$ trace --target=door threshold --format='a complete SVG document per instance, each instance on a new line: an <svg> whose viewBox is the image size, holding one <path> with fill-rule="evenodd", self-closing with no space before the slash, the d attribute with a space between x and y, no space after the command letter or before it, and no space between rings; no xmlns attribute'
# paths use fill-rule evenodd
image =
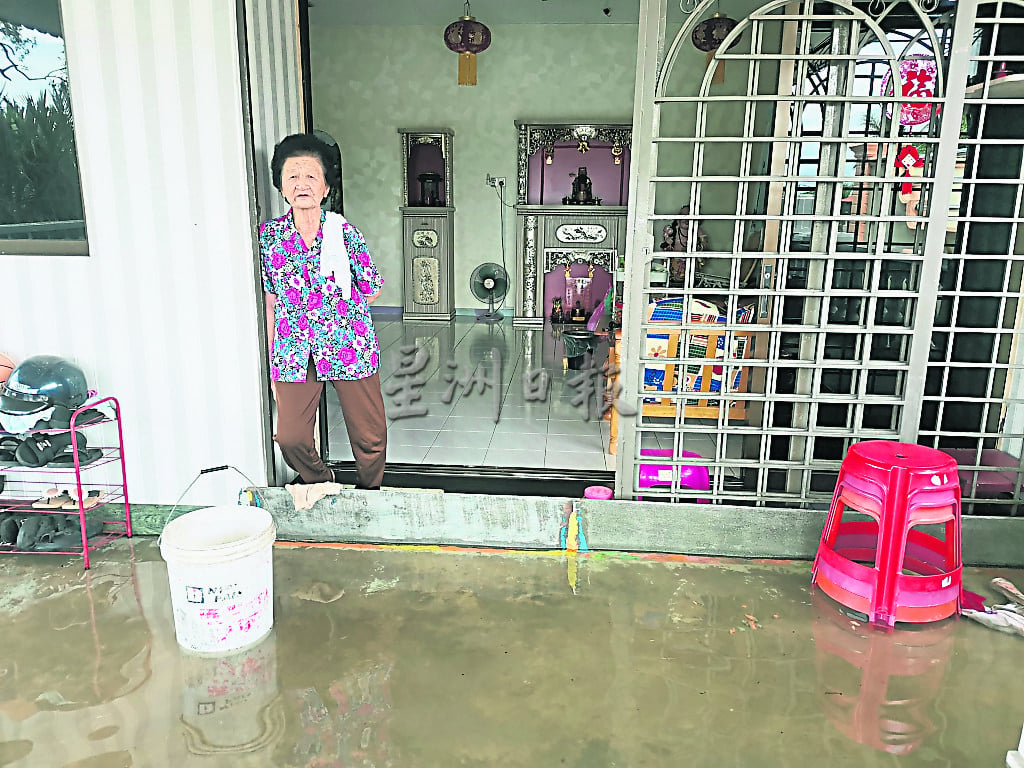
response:
<svg viewBox="0 0 1024 768"><path fill-rule="evenodd" d="M387 464L382 485L391 487L435 489L455 493L583 498L586 487L593 485L605 485L614 488L615 472L604 470L584 470L538 467L503 467L397 463ZM342 482L355 484L355 462L331 462L330 467L340 472Z"/></svg>

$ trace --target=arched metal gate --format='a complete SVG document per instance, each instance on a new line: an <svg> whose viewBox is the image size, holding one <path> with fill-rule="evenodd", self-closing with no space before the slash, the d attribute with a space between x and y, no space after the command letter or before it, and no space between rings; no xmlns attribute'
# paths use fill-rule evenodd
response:
<svg viewBox="0 0 1024 768"><path fill-rule="evenodd" d="M706 0L691 11L669 46L664 45L665 1L643 0L634 131L634 171L623 335L621 411L638 411L620 418L617 495L750 506L811 507L828 503L841 459L852 442L867 439L904 440L951 451L961 464L967 512L1017 515L1024 431L1021 282L1024 271L1024 240L1021 231L1024 151L1024 3L830 2L775 0L747 12L709 59L693 45L693 30L727 4ZM709 469L710 488L703 488L701 466Z"/></svg>

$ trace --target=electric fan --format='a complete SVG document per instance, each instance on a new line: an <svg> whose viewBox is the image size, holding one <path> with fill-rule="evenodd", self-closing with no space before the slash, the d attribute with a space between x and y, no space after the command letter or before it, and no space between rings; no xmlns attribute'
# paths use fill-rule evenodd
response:
<svg viewBox="0 0 1024 768"><path fill-rule="evenodd" d="M495 263L482 263L475 268L470 278L470 288L475 297L482 301L486 301L488 305L488 310L476 319L486 322L495 322L502 320L502 314L495 309L495 303L501 301L506 295L508 288L508 280L506 271L502 266Z"/></svg>

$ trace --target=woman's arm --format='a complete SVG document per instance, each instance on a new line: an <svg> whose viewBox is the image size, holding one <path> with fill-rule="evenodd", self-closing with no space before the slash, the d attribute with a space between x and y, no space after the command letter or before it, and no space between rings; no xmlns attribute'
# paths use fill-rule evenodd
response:
<svg viewBox="0 0 1024 768"><path fill-rule="evenodd" d="M277 297L275 294L265 293L266 331L267 331L268 351L271 356L273 355L276 325L275 320L275 308Z"/></svg>
<svg viewBox="0 0 1024 768"><path fill-rule="evenodd" d="M272 361L274 347L276 323L275 322L275 308L277 297L275 294L265 293L266 326L268 345L268 356ZM276 403L276 386L271 375L271 389L274 400Z"/></svg>
<svg viewBox="0 0 1024 768"><path fill-rule="evenodd" d="M349 251L353 268L353 280L358 289L362 293L367 304L371 303L379 297L384 282L370 256L365 240L359 230L350 224L346 225L346 245Z"/></svg>

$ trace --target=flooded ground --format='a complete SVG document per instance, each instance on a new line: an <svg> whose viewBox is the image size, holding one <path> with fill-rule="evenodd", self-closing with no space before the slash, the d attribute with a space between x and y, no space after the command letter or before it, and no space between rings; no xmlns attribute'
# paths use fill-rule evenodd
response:
<svg viewBox="0 0 1024 768"><path fill-rule="evenodd" d="M888 633L870 630L809 591L810 565L598 554L569 559L560 554L279 546L274 549L274 630L252 649L218 658L197 657L180 651L175 639L166 568L153 539L136 539L99 551L88 573L75 558L11 556L0 559L0 766L119 768L130 766L375 766L534 768L620 766L942 766L999 768L1019 740L1024 710L1019 698L1024 638L1002 634L964 619ZM995 603L1006 602L987 587L994 575L1024 585L1021 571L966 569L965 585Z"/></svg>

